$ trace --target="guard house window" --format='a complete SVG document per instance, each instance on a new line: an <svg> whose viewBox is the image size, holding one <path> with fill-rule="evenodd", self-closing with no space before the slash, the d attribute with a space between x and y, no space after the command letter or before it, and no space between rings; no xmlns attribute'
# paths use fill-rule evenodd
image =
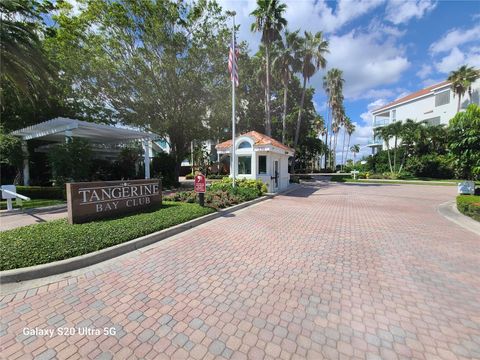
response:
<svg viewBox="0 0 480 360"><path fill-rule="evenodd" d="M245 141L243 141L243 142L239 144L238 149L242 149L251 148L251 144L249 142Z"/></svg>
<svg viewBox="0 0 480 360"><path fill-rule="evenodd" d="M239 156L238 159L238 174L241 175L247 175L251 174L251 156Z"/></svg>
<svg viewBox="0 0 480 360"><path fill-rule="evenodd" d="M450 100L450 90L448 90L443 92L435 94L435 105L436 107L444 105L449 104Z"/></svg>
<svg viewBox="0 0 480 360"><path fill-rule="evenodd" d="M261 154L258 158L259 167L258 169L258 173L261 174L266 174L267 172L267 156L262 156Z"/></svg>

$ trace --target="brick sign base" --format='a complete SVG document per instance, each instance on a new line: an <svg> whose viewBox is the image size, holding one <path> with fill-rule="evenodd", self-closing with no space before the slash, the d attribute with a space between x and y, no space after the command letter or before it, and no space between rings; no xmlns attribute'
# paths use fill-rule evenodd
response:
<svg viewBox="0 0 480 360"><path fill-rule="evenodd" d="M66 183L67 197L68 219L70 224L80 223L114 217L130 213L137 213L148 210L154 207L162 204L162 188L160 180L156 179L111 181L97 182L88 182Z"/></svg>

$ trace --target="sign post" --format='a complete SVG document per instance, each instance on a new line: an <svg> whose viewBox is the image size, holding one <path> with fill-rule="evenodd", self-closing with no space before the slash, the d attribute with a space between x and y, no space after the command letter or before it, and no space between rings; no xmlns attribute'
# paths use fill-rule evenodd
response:
<svg viewBox="0 0 480 360"><path fill-rule="evenodd" d="M204 207L204 197L206 190L206 179L204 175L202 174L196 174L194 179L194 191L199 194L199 202L200 206Z"/></svg>

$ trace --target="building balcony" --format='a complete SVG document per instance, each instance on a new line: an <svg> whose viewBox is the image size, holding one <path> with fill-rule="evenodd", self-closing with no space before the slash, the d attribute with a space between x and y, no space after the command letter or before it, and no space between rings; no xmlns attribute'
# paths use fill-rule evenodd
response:
<svg viewBox="0 0 480 360"><path fill-rule="evenodd" d="M367 146L370 147L382 147L383 145L383 139L379 138L372 138L368 140Z"/></svg>
<svg viewBox="0 0 480 360"><path fill-rule="evenodd" d="M375 127L379 127L387 125L390 123L390 119L388 118L382 118L378 117L374 119L373 125L374 129Z"/></svg>

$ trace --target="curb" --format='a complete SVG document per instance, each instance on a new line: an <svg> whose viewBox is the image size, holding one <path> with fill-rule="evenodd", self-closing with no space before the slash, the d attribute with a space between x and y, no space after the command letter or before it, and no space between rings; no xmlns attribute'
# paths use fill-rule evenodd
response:
<svg viewBox="0 0 480 360"><path fill-rule="evenodd" d="M460 213L456 207L456 201L449 201L439 205L437 208L438 213L447 219L468 230L480 236L480 223L461 213Z"/></svg>
<svg viewBox="0 0 480 360"><path fill-rule="evenodd" d="M67 206L65 202L64 204L53 205L35 208L20 209L6 210L2 210L0 213L0 217L5 217L13 215L17 215L21 213L32 214L46 212L54 210L63 209L67 210Z"/></svg>
<svg viewBox="0 0 480 360"><path fill-rule="evenodd" d="M42 278L84 268L125 254L139 249L178 234L215 219L256 204L263 201L271 199L278 195L286 194L299 188L299 186L291 186L285 190L276 194L269 193L256 199L223 209L211 214L206 215L172 227L101 250L68 259L53 262L24 268L0 271L0 284L6 284Z"/></svg>

